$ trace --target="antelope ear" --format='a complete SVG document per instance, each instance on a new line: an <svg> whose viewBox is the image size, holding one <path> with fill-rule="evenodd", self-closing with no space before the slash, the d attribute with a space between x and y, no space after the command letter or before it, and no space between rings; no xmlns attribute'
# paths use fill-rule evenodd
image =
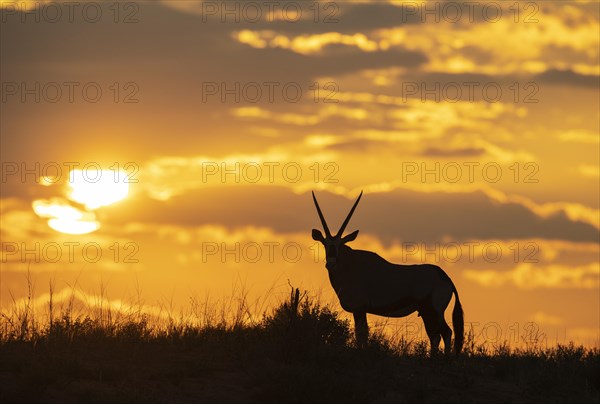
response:
<svg viewBox="0 0 600 404"><path fill-rule="evenodd" d="M312 229L312 236L313 240L323 242L324 240L324 238L321 232L322 231L320 231L316 229Z"/></svg>
<svg viewBox="0 0 600 404"><path fill-rule="evenodd" d="M355 240L359 232L359 230L354 231L354 232L349 234L342 238L342 242L345 243Z"/></svg>

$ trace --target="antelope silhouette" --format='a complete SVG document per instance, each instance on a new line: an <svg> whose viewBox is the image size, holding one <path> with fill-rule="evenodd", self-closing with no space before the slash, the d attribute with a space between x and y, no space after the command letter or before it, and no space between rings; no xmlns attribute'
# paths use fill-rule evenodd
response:
<svg viewBox="0 0 600 404"><path fill-rule="evenodd" d="M457 355L461 352L464 339L464 317L457 290L449 276L438 266L429 264L411 265L402 265L390 263L374 252L362 250L355 250L345 244L357 239L358 230L341 237L362 196L362 190L336 235L332 236L314 193L311 193L326 236L316 229L312 229L312 238L324 245L326 256L326 266L331 284L337 295L344 310L352 313L354 318L356 342L359 347L364 347L368 339L367 313L389 317L404 317L416 311L422 319L431 344L432 355L438 352L441 339L443 337L446 355L451 352L452 331L444 319L444 313L454 293L455 299L452 320L455 333L454 351Z"/></svg>

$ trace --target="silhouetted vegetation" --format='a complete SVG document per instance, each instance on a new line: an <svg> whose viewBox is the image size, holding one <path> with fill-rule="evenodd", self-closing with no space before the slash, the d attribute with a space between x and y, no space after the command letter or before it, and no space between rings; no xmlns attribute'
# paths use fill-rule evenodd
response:
<svg viewBox="0 0 600 404"><path fill-rule="evenodd" d="M3 314L0 330L0 397L3 402L59 402L72 401L99 402L210 402L352 403L477 402L597 402L600 398L600 351L570 344L550 348L532 347L514 350L504 343L491 350L476 344L468 334L463 355L429 357L428 344L422 341L391 341L380 333L373 333L365 350L355 348L350 322L340 318L339 314L297 289L292 289L291 297L257 321L243 321L243 316L234 315L232 321L207 321L199 325L174 320L162 325L154 324L144 313L118 319L106 311L100 316L73 316L69 308L42 326L28 310L16 310L11 315ZM244 304L236 307L243 312Z"/></svg>

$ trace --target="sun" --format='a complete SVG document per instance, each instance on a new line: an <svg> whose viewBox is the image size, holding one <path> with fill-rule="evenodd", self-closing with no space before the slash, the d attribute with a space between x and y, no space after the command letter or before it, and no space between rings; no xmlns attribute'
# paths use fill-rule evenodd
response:
<svg viewBox="0 0 600 404"><path fill-rule="evenodd" d="M48 219L48 226L61 233L77 235L90 233L100 229L100 224L96 219L95 209L113 204L126 198L129 193L128 175L122 171L102 170L83 170L75 169L70 172L69 180L66 191L66 197L56 197L48 200L42 199L33 201L33 210L37 215ZM79 206L74 206L70 201L79 203Z"/></svg>
<svg viewBox="0 0 600 404"><path fill-rule="evenodd" d="M90 170L83 170L75 169L71 171L68 185L69 189L68 194L69 199L82 204L88 209L93 210L103 206L107 206L124 199L128 196L129 192L128 176L125 172L109 170L100 170L96 169Z"/></svg>

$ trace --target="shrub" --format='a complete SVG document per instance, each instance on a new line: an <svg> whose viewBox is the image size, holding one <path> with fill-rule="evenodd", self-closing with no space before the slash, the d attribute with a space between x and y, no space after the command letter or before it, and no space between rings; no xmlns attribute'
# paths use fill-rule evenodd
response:
<svg viewBox="0 0 600 404"><path fill-rule="evenodd" d="M305 293L301 294L299 289L292 289L290 299L276 308L271 315L265 317L262 326L269 340L273 344L275 349L282 351L286 357L304 357L313 355L325 346L344 347L348 346L351 334L349 321L340 319L339 314L326 306L322 306L317 302L311 301Z"/></svg>

